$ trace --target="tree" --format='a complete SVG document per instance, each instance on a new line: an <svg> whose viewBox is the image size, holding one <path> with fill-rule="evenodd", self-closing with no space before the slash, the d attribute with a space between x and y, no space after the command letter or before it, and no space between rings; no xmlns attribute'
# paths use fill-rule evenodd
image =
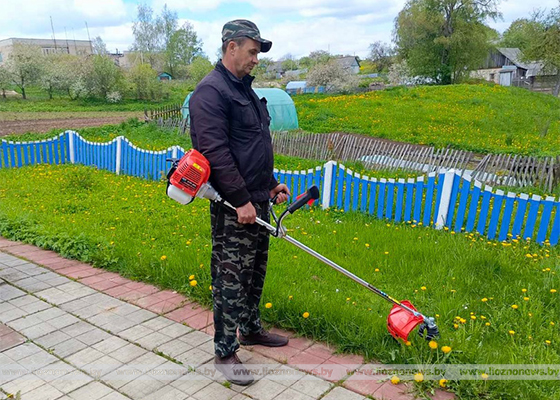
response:
<svg viewBox="0 0 560 400"><path fill-rule="evenodd" d="M477 67L484 59L490 47L490 40L493 36L493 31L483 23L488 18L495 19L500 15L497 10L497 0L408 0L404 8L398 15L395 22L394 38L400 58L406 60L412 74L431 78L436 82L442 84L449 84L458 81L471 70Z"/></svg>
<svg viewBox="0 0 560 400"><path fill-rule="evenodd" d="M198 84L213 68L212 63L204 56L196 56L187 68L188 80L194 86Z"/></svg>
<svg viewBox="0 0 560 400"><path fill-rule="evenodd" d="M532 19L533 27L532 38L524 53L524 59L537 61L543 64L541 72L556 76L556 80L553 90L553 95L558 96L560 92L560 6L550 10L548 14L542 11L536 12Z"/></svg>
<svg viewBox="0 0 560 400"><path fill-rule="evenodd" d="M134 37L134 42L132 46L132 50L141 52L143 57L145 57L152 67L155 68L157 61L157 53L162 50L163 34L162 24L160 18L153 16L153 10L148 6L144 4L139 4L137 20L133 24L132 28Z"/></svg>
<svg viewBox="0 0 560 400"><path fill-rule="evenodd" d="M42 66L41 62L42 58L42 52L39 46L17 43L13 47L12 52L8 57L6 64L6 68L10 75L12 82L21 90L23 99L27 99L26 94L26 89L28 85L36 82L39 80L42 70Z"/></svg>
<svg viewBox="0 0 560 400"><path fill-rule="evenodd" d="M92 42L93 54L101 55L105 55L109 53L107 49L106 45L100 36L96 36Z"/></svg>
<svg viewBox="0 0 560 400"><path fill-rule="evenodd" d="M313 66L314 65L321 64L325 64L329 62L333 57L332 56L328 51L322 50L315 50L317 51L312 51L309 55L309 57L312 61Z"/></svg>
<svg viewBox="0 0 560 400"><path fill-rule="evenodd" d="M388 69L392 62L395 52L393 48L390 45L380 41L377 41L369 45L369 50L367 59L375 64L378 73Z"/></svg>
<svg viewBox="0 0 560 400"><path fill-rule="evenodd" d="M64 82L66 78L64 69L62 66L63 58L64 54L56 53L45 55L43 58L42 74L40 79L41 87L46 90L49 96L49 99L53 99L53 91L62 88Z"/></svg>
<svg viewBox="0 0 560 400"><path fill-rule="evenodd" d="M279 60L283 62L282 63L281 65L283 70L286 71L293 70L297 70L298 68L298 64L294 56L290 53L289 53L285 55Z"/></svg>
<svg viewBox="0 0 560 400"><path fill-rule="evenodd" d="M6 92L5 94L6 89L10 86L11 81L9 72L5 67L1 66L0 67L0 89L2 92L2 97L6 99Z"/></svg>
<svg viewBox="0 0 560 400"><path fill-rule="evenodd" d="M528 48L536 32L543 28L541 22L524 18L513 21L506 31L503 34L500 43L500 47L513 48L518 48L523 52Z"/></svg>
<svg viewBox="0 0 560 400"><path fill-rule="evenodd" d="M180 29L174 31L167 46L166 55L166 65L172 75L175 75L175 69L177 65L188 65L192 63L195 57L202 55L202 43L198 38L193 26L187 20Z"/></svg>
<svg viewBox="0 0 560 400"><path fill-rule="evenodd" d="M121 83L122 73L111 58L107 56L94 55L91 59L90 71L87 71L86 79L86 83L89 93L99 98L107 99L110 94L119 90L119 84Z"/></svg>
<svg viewBox="0 0 560 400"><path fill-rule="evenodd" d="M155 93L152 89L155 83L159 83L157 79L157 72L148 64L140 64L131 68L128 74L128 78L133 85L133 89L135 94L136 99L141 100L147 100L152 98L152 93Z"/></svg>
<svg viewBox="0 0 560 400"><path fill-rule="evenodd" d="M346 92L358 86L358 78L353 74L347 70L344 70L339 63L334 62L330 62L326 64L318 64L310 70L307 76L307 84L310 86L324 86L326 91L333 92Z"/></svg>

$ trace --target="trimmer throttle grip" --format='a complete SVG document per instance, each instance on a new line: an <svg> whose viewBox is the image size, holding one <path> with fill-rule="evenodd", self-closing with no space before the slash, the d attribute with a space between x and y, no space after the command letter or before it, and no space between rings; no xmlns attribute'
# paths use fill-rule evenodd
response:
<svg viewBox="0 0 560 400"><path fill-rule="evenodd" d="M320 196L319 190L317 186L313 185L306 191L304 195L300 197L293 203L287 208L287 211L292 214L307 203L315 200L319 198Z"/></svg>

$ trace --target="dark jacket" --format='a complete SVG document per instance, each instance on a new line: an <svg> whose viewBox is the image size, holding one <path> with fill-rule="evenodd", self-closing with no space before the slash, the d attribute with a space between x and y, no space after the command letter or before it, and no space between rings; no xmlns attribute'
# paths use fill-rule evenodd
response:
<svg viewBox="0 0 560 400"><path fill-rule="evenodd" d="M241 80L236 77L219 61L216 66L198 85L189 102L190 132L194 148L201 152L209 160L211 167L210 182L223 198L236 207L243 205L250 201L259 202L268 200L270 190L278 185L273 176L273 151L269 127L270 119L266 105L266 99L259 99L251 87L253 77L248 75Z"/></svg>

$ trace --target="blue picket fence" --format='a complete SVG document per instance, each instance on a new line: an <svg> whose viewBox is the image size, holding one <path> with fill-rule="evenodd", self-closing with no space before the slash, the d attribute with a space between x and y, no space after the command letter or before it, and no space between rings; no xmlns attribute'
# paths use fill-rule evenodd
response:
<svg viewBox="0 0 560 400"><path fill-rule="evenodd" d="M322 193L321 199L315 202L324 208L335 207L348 212L352 211L366 213L376 218L418 224L458 232L474 232L492 239L503 241L519 238L533 240L541 244L557 245L560 238L560 199L523 194L505 193L490 187L452 170L408 179L378 179L358 174L335 162L331 161L313 169L298 171L275 170L274 173L279 182L287 184L292 194L290 201L312 185L317 185ZM75 163L92 166L117 173L158 180L165 176L169 167L166 158L181 157L186 151L177 145L163 151L151 151L138 148L123 137L119 137L108 143L98 143L87 141L74 131L67 131L52 139L21 143L2 140L0 148L0 168L11 168L37 164L54 164Z"/></svg>

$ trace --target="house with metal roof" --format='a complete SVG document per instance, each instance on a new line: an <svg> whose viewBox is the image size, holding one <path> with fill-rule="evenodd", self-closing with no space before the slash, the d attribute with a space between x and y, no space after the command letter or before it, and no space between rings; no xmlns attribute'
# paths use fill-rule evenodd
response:
<svg viewBox="0 0 560 400"><path fill-rule="evenodd" d="M337 58L332 60L332 62L335 62L339 64L342 68L342 69L350 72L354 74L358 74L360 70L360 66L358 57L352 56L345 56L343 57Z"/></svg>
<svg viewBox="0 0 560 400"><path fill-rule="evenodd" d="M553 76L549 72L545 71L541 62L530 62L522 61L522 51L518 48L496 48L491 50L481 68L471 73L471 77L476 78L481 78L505 86L516 86L525 87L529 89L536 89L548 86L549 79Z"/></svg>

